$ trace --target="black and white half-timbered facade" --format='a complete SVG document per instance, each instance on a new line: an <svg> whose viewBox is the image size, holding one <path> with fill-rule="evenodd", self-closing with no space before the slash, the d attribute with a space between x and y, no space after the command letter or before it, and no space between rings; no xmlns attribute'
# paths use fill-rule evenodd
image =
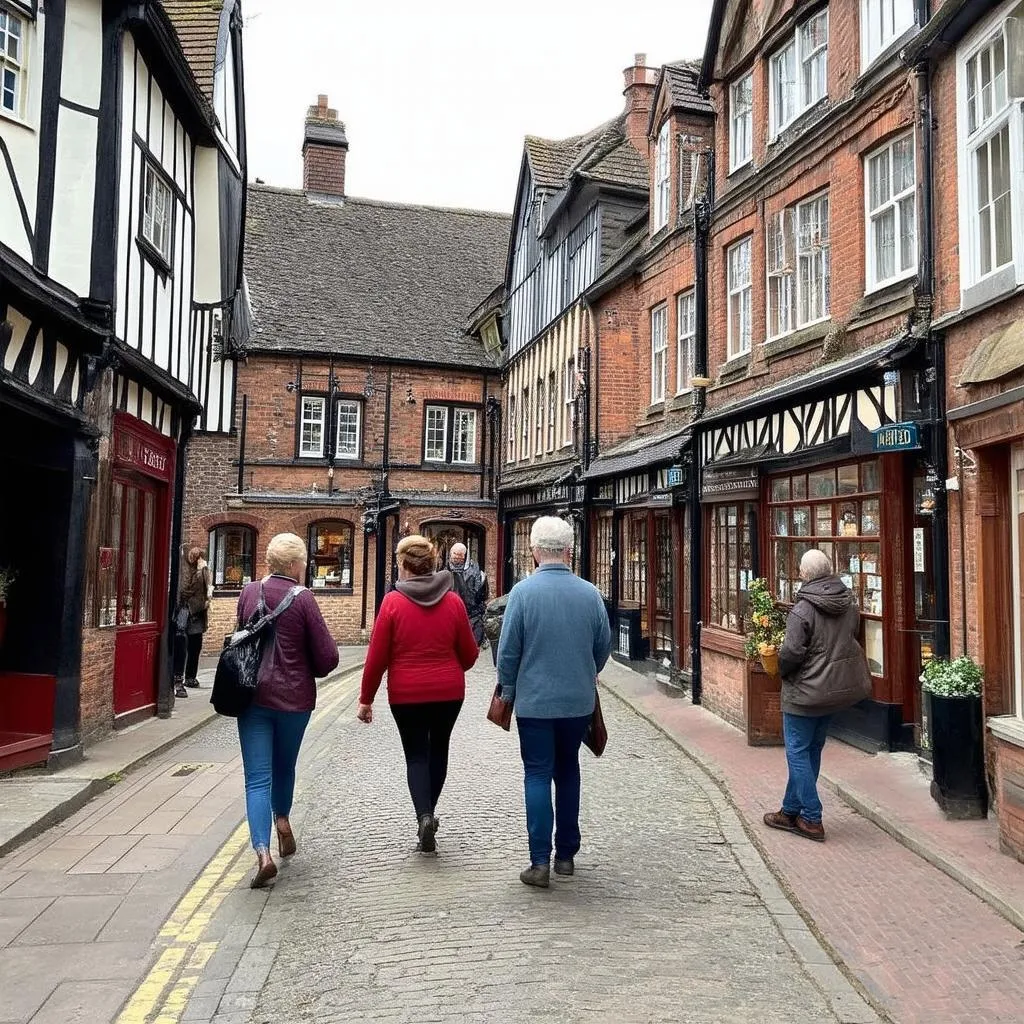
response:
<svg viewBox="0 0 1024 1024"><path fill-rule="evenodd" d="M237 1L0 0L0 473L19 484L0 495L0 566L16 574L2 612L9 625L0 654L0 767L72 755L89 739L140 714L168 713L170 581L177 576L186 449L193 431L229 432L233 424L235 358L248 340L248 314L242 267L246 167L240 5Z"/></svg>
<svg viewBox="0 0 1024 1024"><path fill-rule="evenodd" d="M589 369L595 330L584 295L624 243L637 217L646 218L648 195L646 135L651 83L633 76L648 74L648 68L627 69L626 106L620 115L585 134L557 141L528 136L525 141L506 271L503 462L499 499L503 586L508 589L533 569L528 533L538 515L571 513L577 529L576 568L583 569L587 549L582 472L588 459Z"/></svg>

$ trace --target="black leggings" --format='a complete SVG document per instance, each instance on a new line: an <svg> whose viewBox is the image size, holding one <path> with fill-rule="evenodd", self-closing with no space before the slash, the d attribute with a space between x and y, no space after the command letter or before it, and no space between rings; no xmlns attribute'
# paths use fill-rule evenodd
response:
<svg viewBox="0 0 1024 1024"><path fill-rule="evenodd" d="M450 737L463 704L463 700L405 704L392 704L391 709L401 737L407 765L408 784L417 817L427 814L433 814L447 775Z"/></svg>
<svg viewBox="0 0 1024 1024"><path fill-rule="evenodd" d="M173 673L176 679L184 677L185 679L194 680L197 676L200 655L203 643L203 633L189 634L175 633Z"/></svg>

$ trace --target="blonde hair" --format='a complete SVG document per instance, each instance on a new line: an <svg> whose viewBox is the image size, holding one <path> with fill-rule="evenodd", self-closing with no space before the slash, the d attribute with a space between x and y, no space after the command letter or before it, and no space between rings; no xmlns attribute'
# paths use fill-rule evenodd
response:
<svg viewBox="0 0 1024 1024"><path fill-rule="evenodd" d="M197 564L199 560L205 556L207 552L202 548L198 546L194 546L188 550L187 556L187 560L193 567Z"/></svg>
<svg viewBox="0 0 1024 1024"><path fill-rule="evenodd" d="M268 567L272 573L281 573L291 568L294 562L300 561L305 565L307 558L307 552L306 545L299 536L289 533L283 533L274 536L269 542L266 555Z"/></svg>
<svg viewBox="0 0 1024 1024"><path fill-rule="evenodd" d="M414 575L418 576L431 574L436 570L437 560L437 552L433 544L426 538L420 535L412 535L404 538L398 543L396 555L399 565Z"/></svg>

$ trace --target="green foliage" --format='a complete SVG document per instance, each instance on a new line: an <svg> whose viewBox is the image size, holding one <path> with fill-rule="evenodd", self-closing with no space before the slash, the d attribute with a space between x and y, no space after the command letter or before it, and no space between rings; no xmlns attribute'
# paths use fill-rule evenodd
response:
<svg viewBox="0 0 1024 1024"><path fill-rule="evenodd" d="M18 574L11 567L0 567L0 602L6 602L14 582Z"/></svg>
<svg viewBox="0 0 1024 1024"><path fill-rule="evenodd" d="M924 690L936 695L946 697L971 697L980 696L984 677L982 669L969 656L962 656L951 661L938 659L934 659L927 664L920 678Z"/></svg>
<svg viewBox="0 0 1024 1024"><path fill-rule="evenodd" d="M746 624L745 637L745 653L748 658L753 659L759 657L759 646L764 644L779 648L785 636L785 615L777 606L766 578L757 578L750 581L747 591L749 604L749 616Z"/></svg>

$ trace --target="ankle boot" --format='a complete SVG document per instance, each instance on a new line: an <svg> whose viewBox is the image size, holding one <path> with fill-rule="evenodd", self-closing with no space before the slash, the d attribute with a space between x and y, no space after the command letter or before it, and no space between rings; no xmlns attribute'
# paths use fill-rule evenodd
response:
<svg viewBox="0 0 1024 1024"><path fill-rule="evenodd" d="M424 814L419 817L418 837L419 841L418 847L421 852L428 853L432 853L436 851L436 843L435 839L436 825L436 820L432 814Z"/></svg>
<svg viewBox="0 0 1024 1024"><path fill-rule="evenodd" d="M179 676L174 677L175 696L179 698L187 698L189 695L187 690L184 685L183 677Z"/></svg>
<svg viewBox="0 0 1024 1024"><path fill-rule="evenodd" d="M260 848L256 850L257 862L257 870L250 884L250 888L257 889L265 887L277 875L278 871L268 848Z"/></svg>

